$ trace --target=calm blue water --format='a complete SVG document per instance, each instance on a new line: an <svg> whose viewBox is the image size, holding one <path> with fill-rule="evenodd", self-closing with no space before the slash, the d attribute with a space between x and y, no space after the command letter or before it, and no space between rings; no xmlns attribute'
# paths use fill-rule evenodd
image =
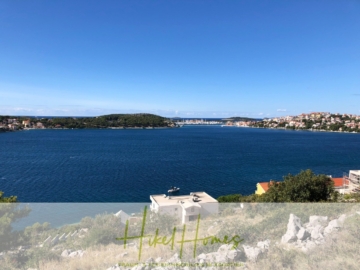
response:
<svg viewBox="0 0 360 270"><path fill-rule="evenodd" d="M243 128L229 128L217 126L186 126L179 129L139 130L35 130L0 134L0 189L7 195L15 195L23 202L149 202L149 194L164 194L172 184L181 187L181 193L187 194L193 191L205 191L214 197L234 193L249 194L255 191L256 183L271 180L281 180L283 175L299 173L303 169L309 168L318 173L340 176L351 169L360 169L360 134L351 134L291 131Z"/></svg>

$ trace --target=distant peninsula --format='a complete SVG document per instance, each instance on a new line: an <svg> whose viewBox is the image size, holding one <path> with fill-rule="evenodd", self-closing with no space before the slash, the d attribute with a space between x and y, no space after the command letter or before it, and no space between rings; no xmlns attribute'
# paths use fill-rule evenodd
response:
<svg viewBox="0 0 360 270"><path fill-rule="evenodd" d="M93 129L108 128L119 129L124 128L172 128L177 126L174 122L166 118L152 114L141 113L137 114L113 114L94 117L24 117L4 116L0 116L0 131L11 131L25 129L84 129L89 128Z"/></svg>
<svg viewBox="0 0 360 270"><path fill-rule="evenodd" d="M244 117L232 117L228 118L222 119L222 121L251 121L255 122L263 120L261 119L252 118Z"/></svg>

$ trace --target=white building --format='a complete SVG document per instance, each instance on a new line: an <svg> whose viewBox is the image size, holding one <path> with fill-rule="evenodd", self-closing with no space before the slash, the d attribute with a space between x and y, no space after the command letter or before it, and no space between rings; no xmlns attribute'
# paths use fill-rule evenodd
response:
<svg viewBox="0 0 360 270"><path fill-rule="evenodd" d="M150 198L152 203L150 206L151 211L158 213L171 215L176 217L181 220L182 224L192 221L197 220L199 213L201 218L210 214L214 214L218 213L219 205L218 201L209 195L205 192L193 192L189 195L173 196L168 196L164 194L158 195L151 195Z"/></svg>
<svg viewBox="0 0 360 270"><path fill-rule="evenodd" d="M360 182L360 170L350 170L349 173L349 180L356 184L359 184Z"/></svg>

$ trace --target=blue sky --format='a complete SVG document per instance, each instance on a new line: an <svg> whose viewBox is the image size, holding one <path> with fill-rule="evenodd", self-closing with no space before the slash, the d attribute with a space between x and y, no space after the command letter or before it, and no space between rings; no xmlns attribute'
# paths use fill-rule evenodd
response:
<svg viewBox="0 0 360 270"><path fill-rule="evenodd" d="M93 116L111 113L149 112L165 116L202 117L250 116L259 117L290 115L313 111L324 111L360 114L360 0L258 1L133 1L58 1L25 1L1 0L0 8L0 114L23 115Z"/></svg>

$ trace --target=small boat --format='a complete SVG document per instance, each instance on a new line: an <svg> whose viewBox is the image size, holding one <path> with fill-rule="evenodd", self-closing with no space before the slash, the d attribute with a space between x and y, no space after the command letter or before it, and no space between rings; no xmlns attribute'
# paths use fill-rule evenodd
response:
<svg viewBox="0 0 360 270"><path fill-rule="evenodd" d="M179 191L181 189L178 187L171 187L168 191L168 193L174 193Z"/></svg>

